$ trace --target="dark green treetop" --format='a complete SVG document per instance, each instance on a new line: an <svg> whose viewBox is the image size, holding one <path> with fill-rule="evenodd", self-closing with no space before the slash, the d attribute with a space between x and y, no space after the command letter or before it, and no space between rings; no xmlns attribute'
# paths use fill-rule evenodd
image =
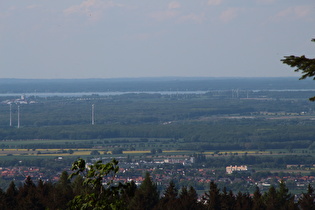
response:
<svg viewBox="0 0 315 210"><path fill-rule="evenodd" d="M282 62L294 68L296 68L295 71L297 72L301 71L302 75L300 78L300 80L308 78L308 77L313 78L314 81L315 79L315 58L308 58L304 56L306 55L298 56L291 55L289 56L284 56L284 59L281 59ZM311 101L315 101L315 96L310 98ZM315 39L312 39L312 42L315 42Z"/></svg>
<svg viewBox="0 0 315 210"><path fill-rule="evenodd" d="M88 167L87 168L85 160L80 158L72 164L71 170L74 171L69 177L71 179L75 176L82 176L83 180L83 185L91 188L92 192L93 193L89 193L75 196L74 199L69 202L68 205L70 209L121 209L119 208L125 204L121 200L119 195L119 191L123 186L122 184L118 184L118 186L113 186L113 180L119 169L118 165L118 161L114 159L107 163L102 163L102 161L98 161Z"/></svg>

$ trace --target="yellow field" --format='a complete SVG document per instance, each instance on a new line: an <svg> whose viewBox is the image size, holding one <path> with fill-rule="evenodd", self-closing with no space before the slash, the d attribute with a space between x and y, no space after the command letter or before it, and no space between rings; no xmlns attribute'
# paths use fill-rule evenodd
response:
<svg viewBox="0 0 315 210"><path fill-rule="evenodd" d="M41 154L36 154L36 156L66 156L81 155L90 155L91 152L89 151L78 151L80 152L75 151L74 152L73 154L65 153L57 153Z"/></svg>

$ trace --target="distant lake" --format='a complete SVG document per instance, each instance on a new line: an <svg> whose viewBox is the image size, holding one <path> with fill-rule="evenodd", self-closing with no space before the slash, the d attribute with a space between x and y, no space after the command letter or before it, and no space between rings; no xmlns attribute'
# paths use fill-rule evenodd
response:
<svg viewBox="0 0 315 210"><path fill-rule="evenodd" d="M13 96L19 97L23 95L27 96L46 97L52 97L56 96L63 97L79 97L96 95L103 96L111 96L129 94L153 94L170 95L174 95L195 94L204 94L208 92L216 92L216 91L220 92L233 91L231 90L211 90L207 91L126 91L128 92L120 91L96 92L47 92L43 93L39 92L27 93L0 93L0 97L4 97ZM315 89L283 89L261 90L245 90L239 89L239 91L247 91L258 92L263 91L274 92L272 91L281 92L295 92L299 91L303 92L308 91L315 91Z"/></svg>
<svg viewBox="0 0 315 210"><path fill-rule="evenodd" d="M95 95L104 96L111 96L127 94L159 94L163 95L192 94L204 94L208 92L209 91L138 91L122 92L116 91L118 92L85 92L61 93L57 92L53 93L48 92L46 93L19 93L0 93L0 97L11 96L17 96L18 97L23 95L27 96L46 97L52 97L56 96L63 97L79 97Z"/></svg>

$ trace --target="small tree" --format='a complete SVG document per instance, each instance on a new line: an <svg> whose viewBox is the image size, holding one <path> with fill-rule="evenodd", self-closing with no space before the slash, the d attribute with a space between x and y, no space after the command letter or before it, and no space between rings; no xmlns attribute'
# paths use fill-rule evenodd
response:
<svg viewBox="0 0 315 210"><path fill-rule="evenodd" d="M119 169L118 165L118 161L114 159L108 163L104 164L100 161L95 162L92 166L86 167L86 161L80 158L72 164L71 170L74 171L69 177L71 179L75 176L82 176L84 180L82 184L91 188L92 188L93 192L91 193L80 195L75 196L74 199L69 202L70 209L109 209L107 208L115 209L119 209L123 205L122 201L119 197L119 189L123 188L123 184L119 184L116 186L112 185L113 180Z"/></svg>
<svg viewBox="0 0 315 210"><path fill-rule="evenodd" d="M138 189L136 190L135 195L131 201L129 207L129 209L136 210L140 210L144 209L145 210L149 209L153 209L155 206L159 201L159 192L157 188L157 186L152 180L148 171L147 173L146 171L144 180Z"/></svg>
<svg viewBox="0 0 315 210"><path fill-rule="evenodd" d="M150 150L151 154L156 154L156 148L155 150L154 148Z"/></svg>
<svg viewBox="0 0 315 210"><path fill-rule="evenodd" d="M112 154L122 154L123 153L123 149L121 148L116 148L112 150Z"/></svg>
<svg viewBox="0 0 315 210"><path fill-rule="evenodd" d="M300 209L305 210L315 210L315 204L314 200L315 200L314 190L313 188L309 183L307 193L303 193L301 197L298 202Z"/></svg>
<svg viewBox="0 0 315 210"><path fill-rule="evenodd" d="M169 185L168 186L165 190L163 196L160 200L158 204L156 209L178 209L175 207L178 207L180 203L179 202L178 194L178 190L175 185L174 181L170 181Z"/></svg>
<svg viewBox="0 0 315 210"><path fill-rule="evenodd" d="M190 187L188 190L187 187L182 187L179 196L179 203L180 209L184 210L197 209L200 207L198 201L198 195L194 188L190 186Z"/></svg>
<svg viewBox="0 0 315 210"><path fill-rule="evenodd" d="M265 192L263 196L264 203L266 207L269 210L269 209L271 210L275 210L279 209L279 203L277 199L277 193L276 189L273 185L269 188L268 192Z"/></svg>
<svg viewBox="0 0 315 210"><path fill-rule="evenodd" d="M61 174L59 179L57 183L54 184L54 190L52 190L50 195L49 196L45 196L46 198L49 197L48 201L47 202L49 206L49 209L60 209L64 208L69 201L74 198L73 189L72 189L70 180L68 178L69 176L67 172L65 171L64 170Z"/></svg>
<svg viewBox="0 0 315 210"><path fill-rule="evenodd" d="M95 155L93 156L97 155L100 155L99 151L95 150L94 150L92 151L91 151L90 155Z"/></svg>
<svg viewBox="0 0 315 210"><path fill-rule="evenodd" d="M258 187L256 185L256 187L253 197L253 210L265 209L265 205L262 199L262 195Z"/></svg>
<svg viewBox="0 0 315 210"><path fill-rule="evenodd" d="M220 209L221 205L220 198L220 188L219 190L217 186L212 180L210 183L210 190L204 194L206 195L203 196L203 200L207 209L214 209L212 210Z"/></svg>
<svg viewBox="0 0 315 210"><path fill-rule="evenodd" d="M284 181L282 179L279 185L279 189L277 191L277 199L280 205L281 206L287 208L285 209L289 209L289 206L293 206L294 204L294 196L289 193L289 189L286 186Z"/></svg>
<svg viewBox="0 0 315 210"><path fill-rule="evenodd" d="M14 182L12 181L11 181L9 186L6 191L7 198L6 200L6 204L8 209L15 209L17 205L17 199L18 191Z"/></svg>

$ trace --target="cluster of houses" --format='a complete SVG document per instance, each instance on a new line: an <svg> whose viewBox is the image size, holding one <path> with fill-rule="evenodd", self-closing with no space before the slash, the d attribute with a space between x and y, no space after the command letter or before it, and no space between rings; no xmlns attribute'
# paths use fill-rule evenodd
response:
<svg viewBox="0 0 315 210"><path fill-rule="evenodd" d="M6 168L0 167L0 176L3 178L10 179L14 179L17 177L25 177L29 176L33 177L40 178L44 176L44 173L40 171L40 169L39 168L31 167L4 167Z"/></svg>

